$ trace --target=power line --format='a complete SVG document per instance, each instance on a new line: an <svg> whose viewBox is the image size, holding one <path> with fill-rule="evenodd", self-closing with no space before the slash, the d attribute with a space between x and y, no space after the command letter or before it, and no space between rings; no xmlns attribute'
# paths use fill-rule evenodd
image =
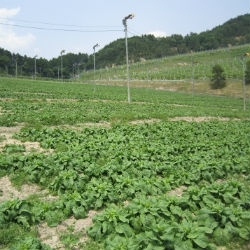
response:
<svg viewBox="0 0 250 250"><path fill-rule="evenodd" d="M30 26L17 24L13 24L0 22L1 25L9 26L14 27L30 29L42 30L53 31L73 32L82 32L80 33L87 32L111 32L124 31L121 29L92 29L88 30L78 29L74 29L58 28L42 27L34 26Z"/></svg>
<svg viewBox="0 0 250 250"><path fill-rule="evenodd" d="M117 28L121 26L100 25L84 25L68 24L64 24L56 23L46 22L32 21L20 19L11 19L11 21L18 22L28 23L33 24L39 24L43 25L58 26L72 27L85 28L92 28L96 27L109 28ZM6 21L6 22L10 21L10 19L2 18L0 16L0 20Z"/></svg>

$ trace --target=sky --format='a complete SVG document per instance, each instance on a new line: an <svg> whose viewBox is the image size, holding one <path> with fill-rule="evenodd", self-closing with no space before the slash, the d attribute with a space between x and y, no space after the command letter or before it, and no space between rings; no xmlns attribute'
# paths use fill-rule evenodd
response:
<svg viewBox="0 0 250 250"><path fill-rule="evenodd" d="M127 20L128 32L128 36L151 34L164 37L176 34L180 34L184 36L191 33L199 33L213 28L224 23L230 19L245 14L250 13L250 0L90 0L35 0L0 0L0 47L13 53L17 53L31 57L45 58L49 60L58 57L63 49L66 53L82 53L93 54L93 48L96 43L100 45L94 49L96 52L112 42L125 36L122 19L129 14L134 14L135 18Z"/></svg>

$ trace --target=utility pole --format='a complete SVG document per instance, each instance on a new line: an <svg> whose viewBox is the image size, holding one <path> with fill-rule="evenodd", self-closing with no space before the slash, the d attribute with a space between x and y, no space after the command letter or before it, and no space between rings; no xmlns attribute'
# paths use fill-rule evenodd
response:
<svg viewBox="0 0 250 250"><path fill-rule="evenodd" d="M125 17L122 21L124 26L125 38L126 55L126 59L127 75L127 86L128 100L129 104L131 102L130 91L130 85L129 68L128 52L128 48L127 33L127 21L128 19L132 19L135 15L133 14L129 14L129 15Z"/></svg>
<svg viewBox="0 0 250 250"><path fill-rule="evenodd" d="M93 46L94 54L93 53L94 59L94 81L96 85L95 73L96 67L95 54L95 50L97 46L98 48L99 44L98 43Z"/></svg>
<svg viewBox="0 0 250 250"><path fill-rule="evenodd" d="M65 54L65 50L62 50L60 54L61 56L61 80L63 80L63 63L62 56L64 52Z"/></svg>
<svg viewBox="0 0 250 250"><path fill-rule="evenodd" d="M16 72L15 73L17 79L18 72L17 59L16 57L15 62L15 66Z"/></svg>
<svg viewBox="0 0 250 250"><path fill-rule="evenodd" d="M36 61L37 55L35 55L34 60L35 60L34 71L35 81L36 79L37 72L36 67Z"/></svg>

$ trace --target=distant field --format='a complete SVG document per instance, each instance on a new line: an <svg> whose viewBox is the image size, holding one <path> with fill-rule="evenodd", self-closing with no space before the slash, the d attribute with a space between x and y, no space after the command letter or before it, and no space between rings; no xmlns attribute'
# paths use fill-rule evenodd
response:
<svg viewBox="0 0 250 250"><path fill-rule="evenodd" d="M250 44L247 45L231 47L224 49L214 50L203 52L199 52L168 57L160 59L150 60L134 63L130 62L130 76L131 80L189 80L194 79L200 81L210 79L212 67L216 64L220 64L223 68L228 79L242 79L242 57L245 53L250 51ZM104 81L105 80L117 80L126 79L126 65L118 66L113 65L112 67L108 67L105 69L96 70L96 74L95 79ZM88 71L81 74L81 79L85 81L94 79L93 71ZM98 69L98 60L96 63Z"/></svg>
<svg viewBox="0 0 250 250"><path fill-rule="evenodd" d="M250 110L249 89L247 85L246 110L243 110L243 101L240 91L243 82L231 80L223 91L210 91L207 83L197 79L193 90L186 82L134 81L131 87L132 102L128 104L126 84L98 82L63 82L8 78L0 78L0 249L67 249L106 250L171 249L206 249L217 250L250 249Z"/></svg>
<svg viewBox="0 0 250 250"><path fill-rule="evenodd" d="M195 94L201 94L218 95L236 97L243 97L243 62L242 57L245 53L250 51L250 44L242 46L237 46L229 48L196 53L171 56L165 58L145 61L137 63L130 63L130 86L135 87L153 88L159 90L163 90L183 92ZM89 82L93 82L93 84L106 85L126 86L127 82L126 69L126 65L114 66L103 69L96 70L95 77L93 71L83 72L77 81ZM220 90L211 90L210 83L212 68L215 64L219 64L223 67L227 82L227 86ZM245 91L246 98L250 98L250 85L247 85ZM245 56L244 61L250 60L250 58L246 57Z"/></svg>
<svg viewBox="0 0 250 250"><path fill-rule="evenodd" d="M208 91L209 95L202 95L198 93L185 93L186 89L183 88L181 92L173 91L174 86L169 87L171 91L158 90L166 88L166 83L159 84L157 89L132 87L131 92L132 104L127 104L127 90L126 86L84 84L75 82L71 83L40 81L10 78L0 78L0 93L2 110L1 125L8 121L11 124L15 122L21 122L49 124L66 123L92 122L107 121L124 121L153 118L166 120L170 117L181 116L205 116L238 117L240 118L249 117L250 111L249 94L247 95L246 104L247 110L243 111L243 101L242 97L239 98L241 90L239 82L237 91L229 87L222 91ZM14 109L14 111L9 112L7 111ZM218 93L223 95L217 95Z"/></svg>

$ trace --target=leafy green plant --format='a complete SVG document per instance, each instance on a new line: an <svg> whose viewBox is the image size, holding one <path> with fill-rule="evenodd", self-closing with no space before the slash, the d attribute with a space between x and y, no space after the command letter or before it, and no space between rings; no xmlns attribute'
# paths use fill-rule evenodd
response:
<svg viewBox="0 0 250 250"><path fill-rule="evenodd" d="M32 213L32 209L33 205L31 203L24 200L15 199L13 200L9 200L2 203L1 202L0 209L0 220L2 224L6 224L10 222L14 222L23 226L26 228L30 228L30 226L39 221L39 218L35 217Z"/></svg>
<svg viewBox="0 0 250 250"><path fill-rule="evenodd" d="M33 231L34 224L45 222L54 227L71 215L78 219L87 217L90 208L101 212L93 218L93 225L88 231L90 238L88 247L112 249L162 249L166 248L213 249L219 244L220 238L225 234L223 245L227 246L237 241L244 245L249 239L249 170L249 143L250 125L248 119L236 120L232 118L249 118L249 111L242 112L242 100L237 98L191 95L180 93L138 88L133 89L133 101L130 105L122 101L126 99L123 87L98 86L97 99L93 100L93 86L89 84L78 84L64 83L65 90L55 83L35 84L21 80L17 85L13 79L8 79L5 83L0 81L0 88L8 89L0 95L17 98L16 93L24 87L31 92L23 92L21 99L5 102L0 100L0 104L14 122L25 122L25 126L14 137L23 142L30 141L39 142L41 147L48 150L44 153L40 152L25 152L21 149L6 148L0 155L0 164L1 174L8 174L15 184L34 183L58 196L52 200L47 200L43 195L31 196L24 200L9 200L0 204L0 214L3 238L8 232L8 225L15 225L22 233L20 237L24 239ZM192 116L191 122L179 121L166 121L171 117L181 117ZM77 241L72 234L66 234L61 238L70 249L70 240ZM197 123L195 116L214 116L212 120ZM52 99L48 102L37 93L47 93ZM9 246L14 242L7 237L3 247ZM56 114L57 118L54 123L61 126L45 127L52 124ZM85 124L90 121L101 122L97 124ZM220 121L220 116L232 119ZM133 125L129 122L138 119ZM162 77L159 73L154 75L158 77Z"/></svg>
<svg viewBox="0 0 250 250"><path fill-rule="evenodd" d="M212 89L220 89L225 87L226 85L226 77L225 77L223 68L218 64L217 64L213 66L212 71L211 83L210 85Z"/></svg>
<svg viewBox="0 0 250 250"><path fill-rule="evenodd" d="M4 135L0 135L0 142L3 142L6 138Z"/></svg>
<svg viewBox="0 0 250 250"><path fill-rule="evenodd" d="M5 145L2 151L4 153L12 154L15 153L21 153L26 151L26 150L24 145L16 144L8 144L6 145Z"/></svg>
<svg viewBox="0 0 250 250"><path fill-rule="evenodd" d="M35 238L31 236L28 236L23 239L18 238L16 239L16 243L10 246L10 249L13 250L19 249L26 250L34 249L41 250L53 250L49 246L42 243L41 242L38 238Z"/></svg>
<svg viewBox="0 0 250 250"><path fill-rule="evenodd" d="M245 78L246 84L250 84L250 63L249 59L246 63Z"/></svg>

